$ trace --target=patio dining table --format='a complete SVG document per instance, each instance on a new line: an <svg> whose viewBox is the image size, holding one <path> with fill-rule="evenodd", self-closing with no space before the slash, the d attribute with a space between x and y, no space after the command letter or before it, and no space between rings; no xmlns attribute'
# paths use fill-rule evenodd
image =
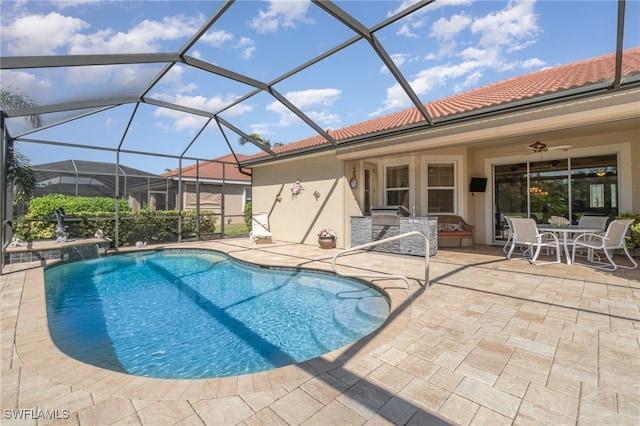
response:
<svg viewBox="0 0 640 426"><path fill-rule="evenodd" d="M604 232L605 228L589 227L575 225L555 226L543 224L544 225L538 225L538 230L544 232L552 232L558 234L559 240L561 240L563 245L567 264L571 264L571 255L569 251L569 243L571 235L576 236L587 233L597 233Z"/></svg>

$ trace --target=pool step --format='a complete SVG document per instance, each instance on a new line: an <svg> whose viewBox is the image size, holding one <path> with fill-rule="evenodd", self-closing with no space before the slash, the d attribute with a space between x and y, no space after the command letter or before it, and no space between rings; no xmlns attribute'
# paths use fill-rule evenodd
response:
<svg viewBox="0 0 640 426"><path fill-rule="evenodd" d="M376 326L371 323L381 323L387 315L382 315L376 310L377 302L373 300L369 301L368 299L375 299L370 297L359 299L349 299L341 301L334 310L334 318L340 329L350 336L359 337L368 334Z"/></svg>

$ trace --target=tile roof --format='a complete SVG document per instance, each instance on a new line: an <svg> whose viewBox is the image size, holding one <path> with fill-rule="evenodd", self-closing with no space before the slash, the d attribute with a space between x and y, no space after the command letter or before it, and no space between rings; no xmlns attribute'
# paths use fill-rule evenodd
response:
<svg viewBox="0 0 640 426"><path fill-rule="evenodd" d="M615 54L609 54L573 63L545 69L539 71L505 80L465 92L457 94L425 104L427 110L435 122L442 118L507 104L514 102L613 80L615 72ZM408 109L331 131L330 134L338 143L343 140L423 122L427 123L416 107ZM272 149L276 153L288 153L328 144L325 138L319 135L318 135ZM640 74L640 47L634 47L623 52L622 77ZM268 156L265 152L245 157L245 160L254 160Z"/></svg>
<svg viewBox="0 0 640 426"><path fill-rule="evenodd" d="M251 177L240 172L236 164L233 154L229 154L209 161L199 163L199 175L201 178L216 179L223 179L223 166L224 168L224 176L225 180L230 180L251 182ZM196 164L182 168L182 177L196 177ZM178 169L161 174L167 177L178 176ZM237 160L241 162L248 157L243 154L236 154ZM250 170L244 170L246 171L250 173Z"/></svg>

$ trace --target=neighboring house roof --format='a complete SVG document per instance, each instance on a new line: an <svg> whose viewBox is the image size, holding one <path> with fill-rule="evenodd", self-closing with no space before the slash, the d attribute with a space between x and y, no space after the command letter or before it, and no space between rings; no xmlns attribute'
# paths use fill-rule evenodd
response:
<svg viewBox="0 0 640 426"><path fill-rule="evenodd" d="M51 172L56 173L61 172L68 173L89 174L113 176L115 173L116 163L99 162L82 160L75 160L74 159L29 166L33 171L40 172ZM121 175L131 176L160 177L158 175L119 164L118 168Z"/></svg>
<svg viewBox="0 0 640 426"><path fill-rule="evenodd" d="M236 159L241 162L248 157L243 154L229 154L224 156L213 159L210 161L202 161L197 164L182 168L182 178L193 178L198 177L201 179L210 179L223 181L223 168L224 166L224 179L227 181L240 181L251 182L251 176L245 174L240 171L236 163ZM179 174L179 168L169 172L163 173L162 176L169 177L177 177ZM250 171L245 170L245 172L250 173Z"/></svg>
<svg viewBox="0 0 640 426"><path fill-rule="evenodd" d="M425 104L427 110L435 122L444 118L480 111L546 95L559 94L564 91L606 82L612 82L615 75L615 53L538 71L498 82L472 90L447 97ZM339 143L342 141L421 123L427 123L416 107L408 109L339 129L330 131L330 135ZM318 135L275 148L271 151L277 154L291 153L321 146L332 148L322 136ZM624 51L622 66L622 78L640 75L640 46ZM245 161L257 160L267 157L268 153L259 153L246 158Z"/></svg>

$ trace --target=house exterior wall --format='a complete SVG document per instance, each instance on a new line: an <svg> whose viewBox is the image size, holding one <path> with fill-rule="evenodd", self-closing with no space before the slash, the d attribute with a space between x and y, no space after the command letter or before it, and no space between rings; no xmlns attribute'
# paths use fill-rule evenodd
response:
<svg viewBox="0 0 640 426"><path fill-rule="evenodd" d="M225 218L227 224L244 224L245 190L249 189L250 185L226 184L224 187L225 195L224 194ZM222 213L222 194L223 186L219 184L214 184L200 183L199 187L200 199L200 208L203 210L212 210L220 214ZM184 210L194 210L196 207L196 184L193 182L188 182L183 185L183 190L182 197L183 201L182 205ZM176 199L179 196L175 194Z"/></svg>
<svg viewBox="0 0 640 426"><path fill-rule="evenodd" d="M347 221L350 214L358 214L359 211L353 195L346 181L343 162L337 160L334 152L282 161L253 167L253 186L252 209L254 213L267 212L270 228L275 241L317 245L318 234L322 228L329 228L337 232L338 238L336 243L338 247L344 247L349 244ZM296 196L292 196L291 187L299 180L304 189ZM316 191L319 195L317 199L314 195Z"/></svg>
<svg viewBox="0 0 640 426"><path fill-rule="evenodd" d="M334 152L273 162L254 167L253 212L269 212L271 228L277 240L316 245L316 235L321 228L330 227L339 233L338 247L350 247L350 217L364 215L364 169L372 170L372 206L384 205L384 169L386 165L408 164L410 168L410 208L418 216L428 215L425 185L426 166L431 162L456 162L456 214L461 216L469 223L476 226L476 243L493 244L494 214L493 181L493 164L534 161L538 158L548 160L616 154L618 159L618 211L640 213L640 133L638 129L639 120L628 120L545 133L541 139L550 146L571 145L569 150L550 151L540 154L531 154L526 147L539 135L528 135L524 137L490 139L476 144L433 149L414 149L406 153L404 145L396 145L397 154L386 153L379 156L368 156L364 149L360 158L342 159ZM488 181L485 193L469 193L470 177L486 177ZM305 188L297 198L291 198L290 187L298 178ZM359 183L354 190L348 184L353 175ZM316 190L321 194L317 201L313 194ZM281 201L276 200L277 195L282 197Z"/></svg>

